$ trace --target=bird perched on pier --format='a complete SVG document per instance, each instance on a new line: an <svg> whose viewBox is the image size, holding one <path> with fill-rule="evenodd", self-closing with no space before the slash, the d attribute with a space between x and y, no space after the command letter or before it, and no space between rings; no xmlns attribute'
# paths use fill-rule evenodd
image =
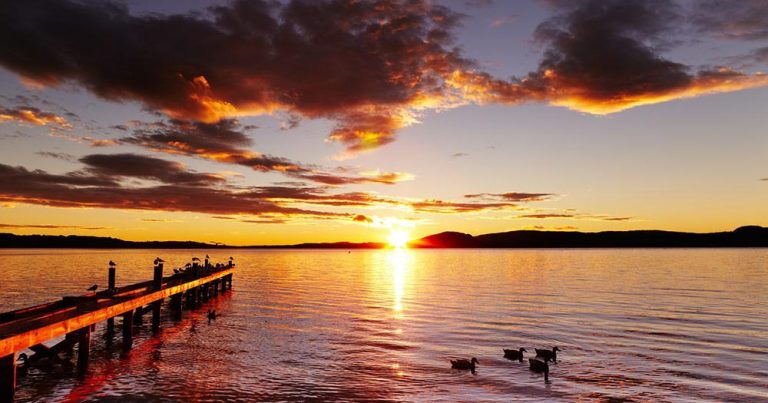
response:
<svg viewBox="0 0 768 403"><path fill-rule="evenodd" d="M200 261L200 259L196 257L193 257L192 259L193 263L195 261Z"/></svg>
<svg viewBox="0 0 768 403"><path fill-rule="evenodd" d="M111 267L115 267L116 265L116 263L111 260L109 262L109 266Z"/></svg>
<svg viewBox="0 0 768 403"><path fill-rule="evenodd" d="M154 264L156 265L160 263L164 263L165 261L159 257L158 257L154 260Z"/></svg>
<svg viewBox="0 0 768 403"><path fill-rule="evenodd" d="M557 352L562 350L560 350L556 345L552 350L540 349L535 349L536 353L536 357L539 358L543 359L545 361L551 361L556 362L557 360Z"/></svg>
<svg viewBox="0 0 768 403"><path fill-rule="evenodd" d="M20 353L17 359L18 364L17 367L17 374L23 376L27 374L29 366L29 362L28 355L25 353Z"/></svg>
<svg viewBox="0 0 768 403"><path fill-rule="evenodd" d="M462 370L470 370L473 374L476 369L476 364L479 364L479 361L474 357L470 360L464 359L450 360L452 368Z"/></svg>
<svg viewBox="0 0 768 403"><path fill-rule="evenodd" d="M546 361L539 358L529 358L529 369L534 372L543 373L545 378L545 383L549 383L548 375L549 373L549 366Z"/></svg>
<svg viewBox="0 0 768 403"><path fill-rule="evenodd" d="M210 259L209 255L207 253L205 256L205 259Z"/></svg>
<svg viewBox="0 0 768 403"><path fill-rule="evenodd" d="M95 292L97 290L98 286L99 285L95 284L93 285L86 290L88 291Z"/></svg>
<svg viewBox="0 0 768 403"><path fill-rule="evenodd" d="M504 354L504 358L506 358L510 360L518 360L519 362L523 362L523 358L524 352L528 352L527 351L526 349L521 347L519 350L505 349L503 349Z"/></svg>

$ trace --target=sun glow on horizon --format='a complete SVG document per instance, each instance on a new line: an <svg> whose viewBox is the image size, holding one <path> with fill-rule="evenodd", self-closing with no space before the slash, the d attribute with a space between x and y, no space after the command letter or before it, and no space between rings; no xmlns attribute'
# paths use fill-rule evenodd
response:
<svg viewBox="0 0 768 403"><path fill-rule="evenodd" d="M390 246L396 249L400 249L407 248L408 244L410 240L410 231L400 228L392 228L387 239Z"/></svg>

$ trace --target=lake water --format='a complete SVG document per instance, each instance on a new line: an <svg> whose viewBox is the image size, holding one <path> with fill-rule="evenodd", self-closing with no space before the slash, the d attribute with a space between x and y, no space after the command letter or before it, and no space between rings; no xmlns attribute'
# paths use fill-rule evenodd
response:
<svg viewBox="0 0 768 403"><path fill-rule="evenodd" d="M297 401L314 400L355 401L511 401L768 401L768 249L567 249L558 250L279 251L207 250L215 262L234 256L238 266L233 291L184 316L176 325L168 318L160 335L152 337L147 317L130 353L121 353L119 337L109 350L100 336L94 338L91 367L86 377L77 377L70 368L55 367L33 369L19 380L18 401ZM108 260L118 262L117 285L152 279L152 259L165 258L167 271L207 251L158 250L0 250L0 312L83 292L93 283L106 284ZM560 346L559 363L551 366L550 385L523 364L503 359L502 348L541 347ZM450 369L449 359L474 357L481 362L475 375ZM222 316L209 326L204 317L211 307Z"/></svg>

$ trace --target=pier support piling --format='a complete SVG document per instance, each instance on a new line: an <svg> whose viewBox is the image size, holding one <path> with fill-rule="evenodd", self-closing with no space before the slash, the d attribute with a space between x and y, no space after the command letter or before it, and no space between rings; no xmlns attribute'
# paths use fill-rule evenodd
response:
<svg viewBox="0 0 768 403"><path fill-rule="evenodd" d="M91 329L89 326L84 328L79 331L78 344L78 350L77 369L80 374L86 373L89 363L90 351L91 333Z"/></svg>
<svg viewBox="0 0 768 403"><path fill-rule="evenodd" d="M65 339L62 343L62 348L65 353L70 357L72 356L74 344L78 342L78 332L70 332L65 335Z"/></svg>
<svg viewBox="0 0 768 403"><path fill-rule="evenodd" d="M110 266L108 270L108 288L111 290L115 290L116 284L116 270L114 266ZM114 318L108 318L107 321L106 336L108 340L111 340L114 336L115 323Z"/></svg>
<svg viewBox="0 0 768 403"><path fill-rule="evenodd" d="M123 319L122 327L123 343L123 349L127 350L131 349L133 340L133 328L132 330L134 319L133 321L134 312L133 310L129 310L122 315Z"/></svg>
<svg viewBox="0 0 768 403"><path fill-rule="evenodd" d="M12 402L14 398L16 383L16 354L14 353L0 358L0 401L5 402Z"/></svg>
<svg viewBox="0 0 768 403"><path fill-rule="evenodd" d="M145 307L143 306L139 306L141 307L136 308L133 314L133 325L137 326L141 326L143 321L143 315L145 311Z"/></svg>
<svg viewBox="0 0 768 403"><path fill-rule="evenodd" d="M161 309L162 299L152 303L152 328L153 332L159 331L160 325L160 313ZM162 282L163 262L156 264L154 271L153 288L156 292L162 289Z"/></svg>
<svg viewBox="0 0 768 403"><path fill-rule="evenodd" d="M178 293L171 296L171 309L173 313L174 319L178 320L181 319L182 311L182 293Z"/></svg>

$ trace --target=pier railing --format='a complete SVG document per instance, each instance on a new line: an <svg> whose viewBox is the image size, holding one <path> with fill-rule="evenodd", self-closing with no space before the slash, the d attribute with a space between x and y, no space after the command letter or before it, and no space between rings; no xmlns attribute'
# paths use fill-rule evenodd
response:
<svg viewBox="0 0 768 403"><path fill-rule="evenodd" d="M115 335L115 317L122 317L122 349L131 349L133 340L133 325L141 323L144 314L152 311L152 331L157 332L160 328L160 310L164 300L170 297L170 308L176 317L180 317L185 304L190 309L198 307L200 303L231 288L235 267L231 260L224 265L210 265L207 258L203 264L195 263L184 269L175 269L173 275L163 277L163 264L161 260L156 261L153 280L116 288L115 282L116 273L114 264L109 264L108 289L83 295L66 297L56 301L0 314L0 402L12 401L16 385L16 372L18 353L28 348L35 354L27 360L34 360L44 357L58 359L58 353L72 348L74 344L78 344L77 370L84 373L89 363L91 333L98 322L107 321L105 335L110 343ZM52 347L42 344L63 335L65 339Z"/></svg>

